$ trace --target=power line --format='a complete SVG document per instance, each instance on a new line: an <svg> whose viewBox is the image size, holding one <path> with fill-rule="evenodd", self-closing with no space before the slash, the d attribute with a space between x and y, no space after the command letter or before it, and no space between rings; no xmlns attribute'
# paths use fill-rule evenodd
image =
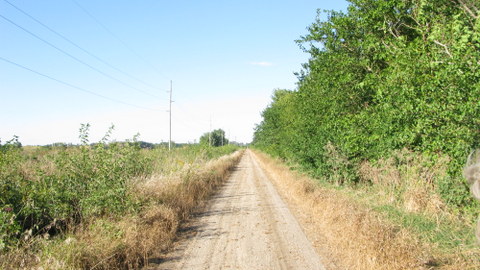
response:
<svg viewBox="0 0 480 270"><path fill-rule="evenodd" d="M75 0L72 0L76 5L94 21L113 37L116 39L126 48L134 55L139 59L148 65L152 68L161 76L165 78L159 70L150 62L143 57L130 47L130 46L114 33L99 20L94 16L85 8L81 5Z"/></svg>
<svg viewBox="0 0 480 270"><path fill-rule="evenodd" d="M209 123L209 120L206 120L202 118L197 115L194 115L192 114L179 103L178 102L174 104L177 108L176 108L177 110L182 112L187 115L188 118L193 120L191 121L199 127L203 127L204 125ZM203 124L201 123L198 122L203 122Z"/></svg>
<svg viewBox="0 0 480 270"><path fill-rule="evenodd" d="M66 82L48 75L39 72L27 67L17 63L4 58L0 56L0 60L25 70L29 71L38 75L49 79L55 81L59 83L78 90L109 100L114 102L138 108L148 110L158 111L158 110L137 105L125 102L102 95L92 91Z"/></svg>
<svg viewBox="0 0 480 270"><path fill-rule="evenodd" d="M69 53L64 50L63 50L49 42L37 35L7 18L1 14L0 13L0 18L1 18L29 34L43 42L59 51L73 59L78 62L103 75L125 86L143 93L150 95L149 93L139 89L124 82L102 71L83 61Z"/></svg>
<svg viewBox="0 0 480 270"><path fill-rule="evenodd" d="M45 24L26 12L7 0L3 0L5 2L17 10L36 22L44 27L53 33L69 43L82 51L87 54L99 61L113 69L149 87L154 89L161 90L163 90L150 84L124 71L114 66L96 55L85 49L68 38L53 29ZM143 92L150 95L156 97L158 96L156 96L147 92Z"/></svg>

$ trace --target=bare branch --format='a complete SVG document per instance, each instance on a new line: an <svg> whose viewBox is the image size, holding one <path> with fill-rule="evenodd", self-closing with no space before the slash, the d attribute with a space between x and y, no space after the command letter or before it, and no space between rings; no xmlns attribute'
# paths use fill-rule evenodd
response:
<svg viewBox="0 0 480 270"><path fill-rule="evenodd" d="M451 58L453 57L449 50L447 45L443 44L436 40L434 40L434 43L441 46L445 49L446 55L447 53L450 57Z"/></svg>
<svg viewBox="0 0 480 270"><path fill-rule="evenodd" d="M395 33L393 32L392 27L388 27L389 32L397 39L400 37Z"/></svg>
<svg viewBox="0 0 480 270"><path fill-rule="evenodd" d="M464 0L456 0L460 5L463 10L469 15L475 19L479 19L478 10L474 4L470 3L470 1L468 1L468 3Z"/></svg>

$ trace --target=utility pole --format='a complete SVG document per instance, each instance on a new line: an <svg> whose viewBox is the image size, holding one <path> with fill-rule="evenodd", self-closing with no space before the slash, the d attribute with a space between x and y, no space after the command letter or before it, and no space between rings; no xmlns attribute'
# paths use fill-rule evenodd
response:
<svg viewBox="0 0 480 270"><path fill-rule="evenodd" d="M172 84L172 79L170 82L170 92L169 109L169 145L169 152L171 149L171 144L172 140L171 138L172 130L171 132L172 126L172 89L173 91Z"/></svg>

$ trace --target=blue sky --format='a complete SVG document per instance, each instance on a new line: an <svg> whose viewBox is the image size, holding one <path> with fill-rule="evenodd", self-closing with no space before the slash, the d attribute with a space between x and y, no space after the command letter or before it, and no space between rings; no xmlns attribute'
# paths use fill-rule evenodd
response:
<svg viewBox="0 0 480 270"><path fill-rule="evenodd" d="M116 126L112 139L125 140L140 132L140 139L151 142L168 141L168 91L173 80L172 139L177 142L193 142L210 129L223 128L230 139L245 142L251 141L255 124L261 121L260 113L269 104L272 91L277 88L295 89L296 77L292 74L301 69L301 63L307 62L308 56L300 50L294 40L307 33L306 29L315 19L317 9L345 10L348 2L319 0L273 1L250 0L236 1L179 1L147 0L137 1L115 0L41 0L0 0L0 15L12 22L0 17L0 57L73 86L69 86L0 60L0 140L4 142L16 134L24 145L48 144L55 142L79 143L78 130L81 123L91 123L91 141L98 141L112 123ZM83 50L59 37L12 6L8 2L67 38Z"/></svg>

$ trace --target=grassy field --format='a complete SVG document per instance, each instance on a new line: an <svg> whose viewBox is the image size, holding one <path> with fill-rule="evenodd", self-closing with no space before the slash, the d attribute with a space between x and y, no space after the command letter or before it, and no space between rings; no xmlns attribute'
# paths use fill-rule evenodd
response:
<svg viewBox="0 0 480 270"><path fill-rule="evenodd" d="M169 151L165 148L143 149L135 142L117 142L109 143L105 140L93 145L86 143L80 146L22 147L15 139L0 146L0 269L9 269L42 267L46 269L93 269L138 268L144 265L152 254L168 247L172 240L181 221L226 178L231 167L235 165L241 154L235 146L213 147L187 146Z"/></svg>

